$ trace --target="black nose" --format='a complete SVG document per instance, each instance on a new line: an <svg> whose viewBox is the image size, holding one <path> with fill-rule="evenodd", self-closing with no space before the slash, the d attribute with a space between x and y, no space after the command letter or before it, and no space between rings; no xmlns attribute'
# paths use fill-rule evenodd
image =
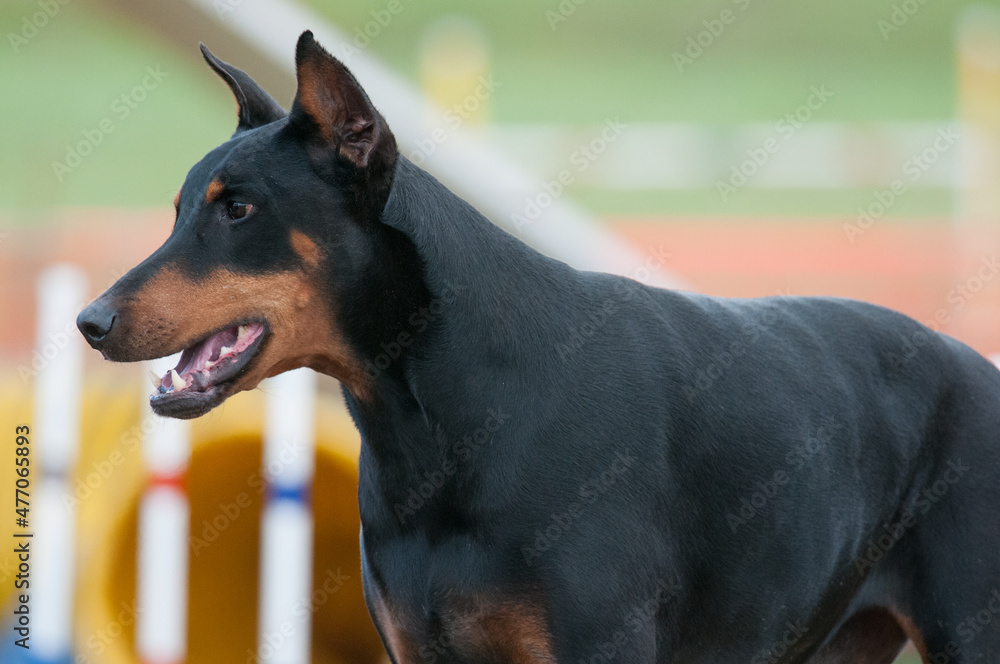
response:
<svg viewBox="0 0 1000 664"><path fill-rule="evenodd" d="M78 328L90 345L94 348L100 350L115 321L116 311L112 309L99 300L87 306L79 315L76 322Z"/></svg>

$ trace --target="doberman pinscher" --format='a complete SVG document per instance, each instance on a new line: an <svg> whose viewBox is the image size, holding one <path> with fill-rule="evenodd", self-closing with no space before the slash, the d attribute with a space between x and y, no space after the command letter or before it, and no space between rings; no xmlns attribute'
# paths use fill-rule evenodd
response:
<svg viewBox="0 0 1000 664"><path fill-rule="evenodd" d="M195 418L268 377L303 365L338 378L362 438L359 497L364 588L371 614L394 663L640 664L889 663L909 637L927 662L999 662L1000 650L1000 371L959 342L887 309L842 299L786 297L734 300L661 290L620 277L576 270L531 249L493 224L398 152L392 132L351 73L304 32L296 48L298 90L288 114L244 72L203 53L237 98L239 122L235 134L191 169L177 198L175 227L164 245L81 312L77 325L108 360L130 362L184 352L149 400L157 414Z"/></svg>

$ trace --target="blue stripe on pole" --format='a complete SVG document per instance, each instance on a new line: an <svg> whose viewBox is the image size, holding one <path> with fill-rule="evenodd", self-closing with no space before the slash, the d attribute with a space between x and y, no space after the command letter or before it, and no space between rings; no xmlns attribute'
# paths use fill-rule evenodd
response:
<svg viewBox="0 0 1000 664"><path fill-rule="evenodd" d="M0 646L0 662L7 664L73 664L74 660L73 656L69 653L57 658L41 658L34 654L37 645L30 640L31 650L26 650L13 644L14 636L12 628L3 630L4 638Z"/></svg>
<svg viewBox="0 0 1000 664"><path fill-rule="evenodd" d="M270 501L286 500L303 504L308 504L310 500L310 487L305 485L286 486L271 484L268 491L268 497Z"/></svg>

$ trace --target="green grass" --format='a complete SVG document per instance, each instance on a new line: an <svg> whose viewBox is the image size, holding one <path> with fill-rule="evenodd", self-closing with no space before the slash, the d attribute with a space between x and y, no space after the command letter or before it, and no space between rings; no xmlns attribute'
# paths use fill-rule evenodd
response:
<svg viewBox="0 0 1000 664"><path fill-rule="evenodd" d="M189 168L211 147L228 138L236 124L230 92L192 56L180 54L148 33L80 3L70 3L15 55L6 37L0 47L7 50L0 59L0 150L0 209L28 210L71 205L143 207L169 204ZM65 161L68 148L85 140L84 131L99 136L101 120L109 120L113 128L81 163L59 181L52 163ZM111 107L119 97L142 83L148 66L168 75L123 117ZM0 4L0 27L4 36L34 4L18 2Z"/></svg>
<svg viewBox="0 0 1000 664"><path fill-rule="evenodd" d="M909 22L885 40L877 23L891 15L893 2L857 0L833 3L816 0L772 3L750 0L744 12L734 0L628 0L612 3L586 2L552 31L544 13L558 6L557 0L470 3L457 0L399 0L404 8L372 41L371 50L405 73L415 77L420 66L417 54L424 31L442 13L462 14L477 20L489 38L497 80L504 82L493 101L497 121L591 122L618 115L628 119L733 122L774 119L800 103L810 85L825 84L837 94L829 108L829 119L857 121L943 119L954 113L954 59L953 28L959 15L974 0L927 0ZM385 8L389 0L358 0L352 3L310 0L311 4L352 34L372 19L371 12ZM672 56L724 9L734 10L735 19L694 62L679 72Z"/></svg>
<svg viewBox="0 0 1000 664"><path fill-rule="evenodd" d="M457 0L398 0L404 7L371 43L370 50L413 80L418 80L420 44L428 26L443 14L460 13L476 19L489 39L494 77L502 83L490 101L493 119L499 122L596 123L612 116L627 121L772 122L803 102L811 85L825 85L835 96L823 109L824 121L946 120L955 113L953 25L970 0L928 0L901 30L884 41L876 22L889 16L893 2L885 0L806 1L773 3L753 0L697 60L680 73L671 56L723 9L738 7L733 0L625 0L613 3L585 2L553 32L544 13L559 6L556 0L520 0L470 3ZM189 167L211 147L226 139L234 126L231 97L193 52L181 53L141 27L125 22L99 5L71 2L15 54L6 35L20 30L21 18L38 10L34 1L14 0L0 4L0 91L0 210L26 211L80 205L136 206L168 205ZM810 214L853 208L858 192L745 192L724 207L711 192L577 192L580 200L600 213ZM307 0L351 34L392 0ZM170 76L123 120L110 109L114 100L142 81L146 67L159 65ZM52 166L107 117L115 129L60 183ZM938 214L949 206L947 194L929 191L899 205L903 214Z"/></svg>
<svg viewBox="0 0 1000 664"><path fill-rule="evenodd" d="M953 24L971 0L928 0L907 25L884 41L876 22L890 14L893 2L865 0L752 3L700 57L680 73L671 56L723 9L735 7L730 0L624 0L620 2L585 2L553 32L544 16L558 1L462 2L458 0L401 0L405 8L372 43L371 51L415 81L419 73L418 49L426 27L442 14L459 13L475 18L489 37L494 75L502 84L491 101L493 118L499 122L595 123L617 116L626 121L687 121L721 123L772 121L802 103L811 85L826 85L835 95L822 112L829 121L911 121L948 119L955 113ZM38 10L34 2L19 0L0 3L0 91L0 210L14 210L25 223L43 223L46 208L86 205L167 206L189 167L210 148L228 137L235 124L231 97L194 53L178 53L148 31L85 3L71 2L16 54L5 35L20 28L21 18ZM745 190L726 203L712 190L619 192L576 187L573 197L599 214L730 214L847 215L870 200L871 191ZM311 1L313 5L351 33L388 4L387 0ZM904 216L946 216L952 208L950 191L931 189L910 191L892 212ZM112 118L114 130L60 183L51 166L105 118ZM110 109L114 100L141 82L147 66L158 66L170 76L122 120ZM905 656L897 664L919 664L916 656Z"/></svg>
<svg viewBox="0 0 1000 664"><path fill-rule="evenodd" d="M676 216L690 215L727 216L783 215L792 217L857 216L859 207L870 205L873 200L873 189L741 189L724 202L716 189L614 191L602 189L578 187L568 190L573 199L598 215L649 216L665 215ZM941 188L911 189L896 201L891 210L892 217L947 218L953 214L953 195L950 190Z"/></svg>

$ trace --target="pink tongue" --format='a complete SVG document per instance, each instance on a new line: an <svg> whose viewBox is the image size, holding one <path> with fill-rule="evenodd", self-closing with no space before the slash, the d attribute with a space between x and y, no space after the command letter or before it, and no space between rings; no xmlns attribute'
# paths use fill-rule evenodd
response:
<svg viewBox="0 0 1000 664"><path fill-rule="evenodd" d="M207 339L196 347L185 352L175 369L179 375L186 376L201 370L207 361L214 361L218 359L223 346L233 347L238 337L238 331L235 326L224 330ZM168 373L164 378L163 386L172 387L172 376Z"/></svg>
<svg viewBox="0 0 1000 664"><path fill-rule="evenodd" d="M218 359L222 346L227 346L231 348L235 345L238 335L238 331L236 327L232 327L222 331L206 340L195 359L197 359L188 366L200 368L208 360L214 361Z"/></svg>
<svg viewBox="0 0 1000 664"><path fill-rule="evenodd" d="M232 327L221 331L196 346L185 350L174 370L186 379L196 373L203 370L206 362L210 361L214 362L218 361L223 347L228 347L234 355L240 353L252 344L260 335L263 331L263 326L259 323L252 323L247 326L246 334L240 339L238 327ZM169 371L161 380L161 385L165 390L173 387L172 375Z"/></svg>

